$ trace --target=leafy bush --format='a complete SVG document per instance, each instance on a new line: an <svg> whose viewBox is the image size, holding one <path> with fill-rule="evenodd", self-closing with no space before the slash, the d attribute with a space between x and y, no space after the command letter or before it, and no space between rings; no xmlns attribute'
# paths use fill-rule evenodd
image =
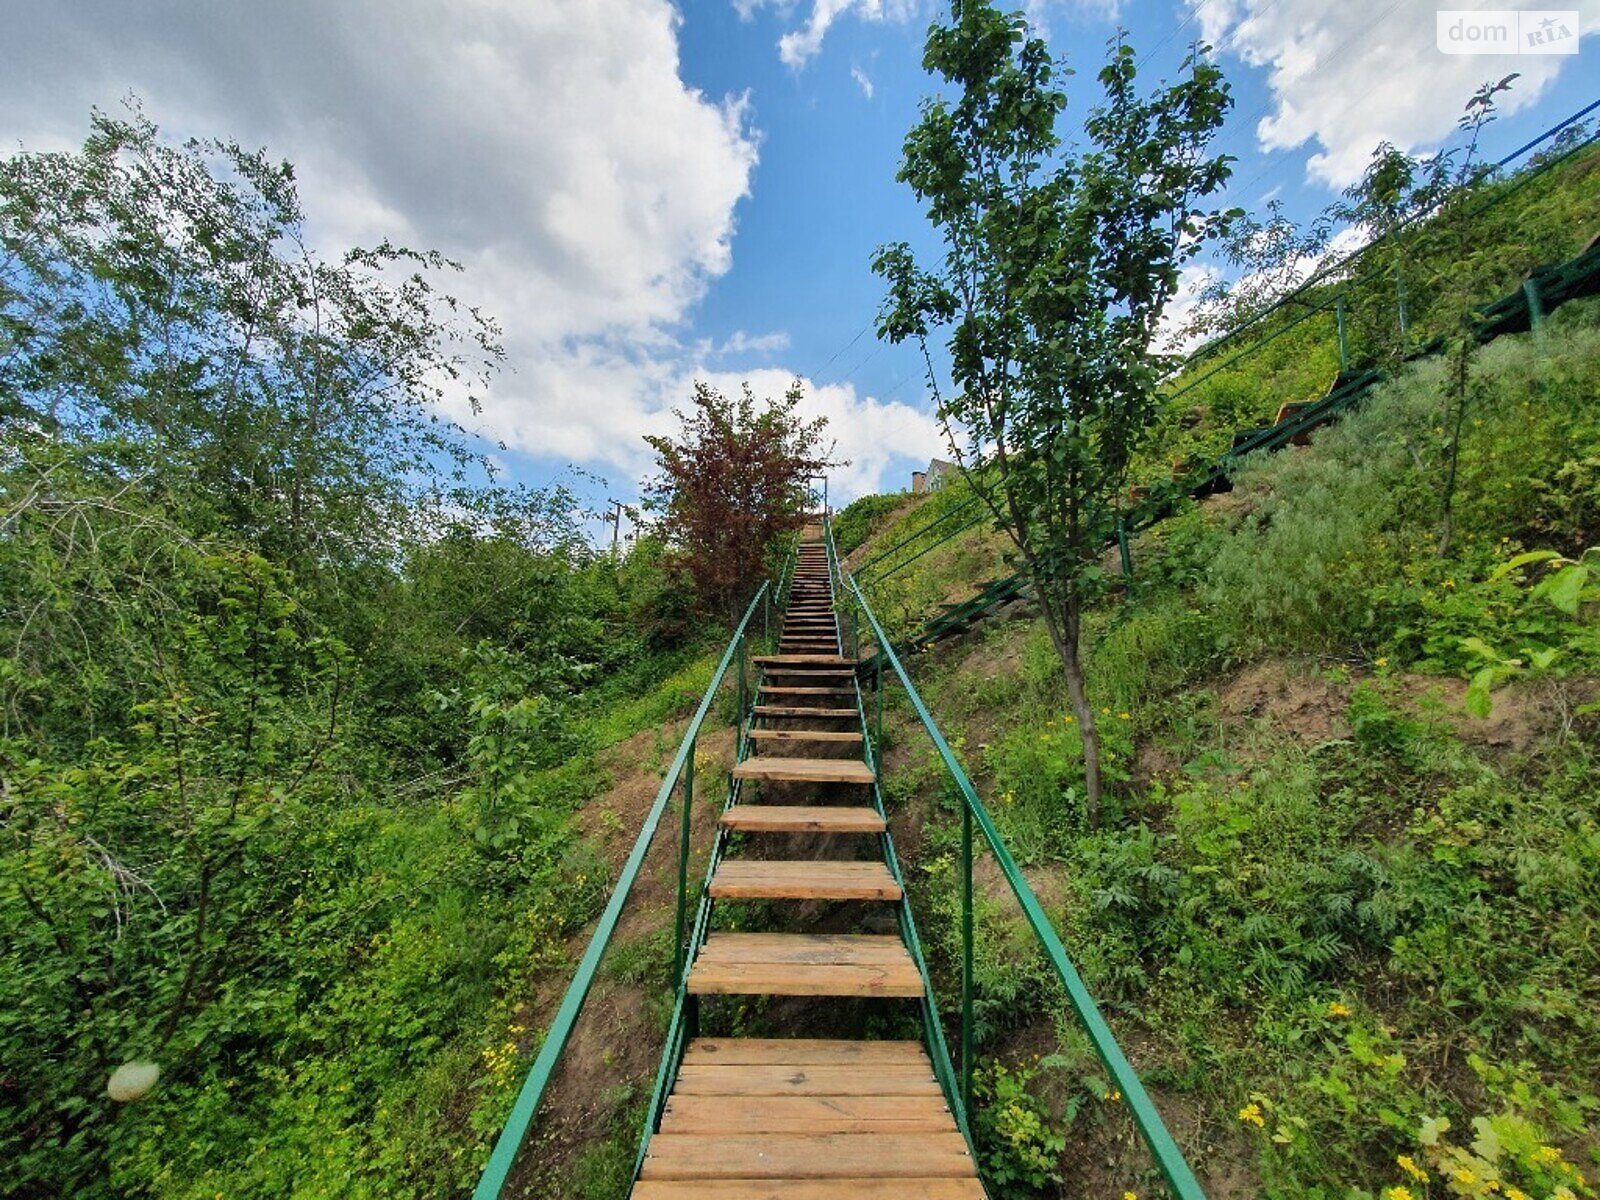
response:
<svg viewBox="0 0 1600 1200"><path fill-rule="evenodd" d="M909 498L905 492L861 496L834 515L831 521L837 551L842 557L851 554L868 540L884 524L887 517L906 505Z"/></svg>

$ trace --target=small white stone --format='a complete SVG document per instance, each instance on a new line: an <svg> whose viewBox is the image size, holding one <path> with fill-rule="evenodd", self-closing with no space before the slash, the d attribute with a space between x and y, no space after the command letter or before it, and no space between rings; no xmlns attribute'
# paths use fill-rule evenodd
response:
<svg viewBox="0 0 1600 1200"><path fill-rule="evenodd" d="M119 1102L130 1102L139 1100L153 1088L159 1078L161 1068L153 1062L131 1061L120 1065L112 1074L107 1084L106 1093L112 1099Z"/></svg>

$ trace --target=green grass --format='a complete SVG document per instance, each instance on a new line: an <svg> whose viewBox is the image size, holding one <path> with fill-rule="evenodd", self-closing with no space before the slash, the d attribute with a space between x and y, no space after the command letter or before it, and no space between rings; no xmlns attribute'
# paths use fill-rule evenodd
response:
<svg viewBox="0 0 1600 1200"><path fill-rule="evenodd" d="M1591 1196L1600 1149L1600 815L1592 783L1600 751L1600 721L1568 691L1564 712L1516 752L1479 749L1456 732L1467 715L1415 699L1429 673L1467 678L1483 667L1474 640L1521 661L1506 672L1537 688L1600 674L1600 586L1567 614L1538 593L1544 566L1491 578L1518 551L1547 545L1574 557L1600 528L1589 462L1600 447L1600 336L1593 302L1565 310L1546 338L1504 338L1481 354L1460 459L1456 540L1438 556L1443 367L1426 362L1404 372L1307 451L1266 457L1246 468L1226 505L1195 506L1136 542L1134 593L1091 614L1088 681L1106 739L1112 797L1102 829L1087 829L1081 803L1081 755L1048 639L1036 622L994 622L914 663L919 685L1094 993L1165 1110L1196 1114L1195 1162L1255 1196L1332 1200L1410 1195ZM1093 1067L1011 897L1000 889L979 896L975 1008L988 1089L981 1150L1009 1196L1079 1194L1086 1158L1067 1149L1062 1186L1038 1175L1039 1156L1070 1128L1069 1144L1106 1148L1092 1188L1157 1195L1140 1161L1110 1149L1127 1132L1118 1113L1077 1081ZM887 783L895 803L922 811L921 844L906 860L917 912L946 1004L955 994L959 948L958 813L938 771L924 764ZM1224 709L1220 692L1235 671L1265 658L1287 659L1346 731L1312 742L1272 713L1249 719ZM904 705L890 708L893 741L920 744ZM1139 772L1140 753L1155 753L1158 775Z"/></svg>

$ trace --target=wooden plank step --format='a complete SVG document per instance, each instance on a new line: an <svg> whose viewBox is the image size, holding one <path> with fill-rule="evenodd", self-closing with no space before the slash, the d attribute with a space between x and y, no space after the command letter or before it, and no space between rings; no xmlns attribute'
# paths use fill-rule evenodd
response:
<svg viewBox="0 0 1600 1200"><path fill-rule="evenodd" d="M731 778L742 780L766 780L780 782L871 784L876 780L875 771L862 760L786 757L772 755L747 759L736 765L731 772Z"/></svg>
<svg viewBox="0 0 1600 1200"><path fill-rule="evenodd" d="M850 678L857 673L848 668L833 668L813 666L792 667L768 666L764 668L764 676L769 678L779 676L809 679Z"/></svg>
<svg viewBox="0 0 1600 1200"><path fill-rule="evenodd" d="M743 899L842 900L872 900L897 901L902 898L902 889L883 862L812 860L738 860L722 859L708 887L712 898Z"/></svg>
<svg viewBox="0 0 1600 1200"><path fill-rule="evenodd" d="M832 708L765 705L756 705L753 711L756 716L774 718L803 718L816 717L835 718L848 717L853 718L858 715L855 707L836 707Z"/></svg>
<svg viewBox="0 0 1600 1200"><path fill-rule="evenodd" d="M704 967L696 966L690 972L688 991L696 995L777 995L788 996L917 998L922 996L921 980L913 964L892 968L873 966L799 966L780 964L735 964L713 963ZM864 1081L863 1088L874 1094L883 1090L882 1082ZM826 1090L829 1095L843 1083Z"/></svg>
<svg viewBox="0 0 1600 1200"><path fill-rule="evenodd" d="M787 1064L756 1064L719 1066L685 1064L680 1070L673 1095L736 1096L895 1096L944 1098L931 1066L873 1065L870 1070L857 1063L819 1066Z"/></svg>
<svg viewBox="0 0 1600 1200"><path fill-rule="evenodd" d="M757 741L787 744L801 742L811 742L837 744L842 743L860 744L864 736L858 732L823 730L794 730L752 729L747 731L747 737Z"/></svg>
<svg viewBox="0 0 1600 1200"><path fill-rule="evenodd" d="M819 1180L787 1179L699 1180L690 1181L640 1180L631 1193L633 1200L987 1200L977 1178L908 1178L867 1178Z"/></svg>
<svg viewBox="0 0 1600 1200"><path fill-rule="evenodd" d="M660 1133L783 1133L946 1132L952 1128L952 1118L942 1097L872 1096L868 1097L800 1096L760 1097L681 1096L668 1100Z"/></svg>
<svg viewBox="0 0 1600 1200"><path fill-rule="evenodd" d="M774 1064L842 1065L871 1062L924 1063L930 1061L922 1042L905 1040L786 1038L698 1037L690 1040L684 1051L684 1063L719 1063L723 1065Z"/></svg>
<svg viewBox="0 0 1600 1200"><path fill-rule="evenodd" d="M712 932L701 947L697 960L710 963L731 962L813 965L841 964L856 965L893 965L906 959L905 947L898 935L868 934L816 934ZM898 1059L899 1065L930 1069L929 1061L925 1055L919 1058ZM792 1065L801 1057L796 1051L787 1062Z"/></svg>
<svg viewBox="0 0 1600 1200"><path fill-rule="evenodd" d="M855 697L858 692L853 688L796 686L762 685L758 689L761 693L787 695L811 695Z"/></svg>
<svg viewBox="0 0 1600 1200"><path fill-rule="evenodd" d="M975 1177L976 1171L960 1133L878 1134L656 1135L650 1140L640 1179L840 1178L904 1178Z"/></svg>
<svg viewBox="0 0 1600 1200"><path fill-rule="evenodd" d="M787 667L812 665L822 667L855 666L858 660L837 655L791 655L779 654L753 656L751 661L758 665L770 665Z"/></svg>
<svg viewBox="0 0 1600 1200"><path fill-rule="evenodd" d="M885 831L886 823L874 809L861 806L797 806L751 803L736 805L721 816L720 823L726 829L757 833L810 832L840 834L870 834Z"/></svg>

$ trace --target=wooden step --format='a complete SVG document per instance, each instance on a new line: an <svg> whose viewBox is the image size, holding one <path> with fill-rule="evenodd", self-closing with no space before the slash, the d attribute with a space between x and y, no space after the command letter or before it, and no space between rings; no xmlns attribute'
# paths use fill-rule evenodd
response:
<svg viewBox="0 0 1600 1200"><path fill-rule="evenodd" d="M737 764L730 773L733 779L784 782L870 784L876 780L875 772L864 761L840 758L818 758L782 757L773 755L747 759Z"/></svg>
<svg viewBox="0 0 1600 1200"><path fill-rule="evenodd" d="M788 833L871 834L883 832L887 823L873 808L860 806L794 806L744 802L724 812L719 823L726 829L755 833Z"/></svg>
<svg viewBox="0 0 1600 1200"><path fill-rule="evenodd" d="M796 1038L692 1038L685 1049L683 1063L735 1065L764 1064L843 1065L872 1063L928 1063L926 1048L918 1041Z"/></svg>
<svg viewBox="0 0 1600 1200"><path fill-rule="evenodd" d="M632 1190L633 1200L987 1200L977 1178L879 1178L846 1179L642 1180Z"/></svg>
<svg viewBox="0 0 1600 1200"><path fill-rule="evenodd" d="M858 660L837 655L819 655L811 654L795 655L779 654L753 656L751 661L758 665L767 665L788 667L813 665L823 667L855 666Z"/></svg>
<svg viewBox="0 0 1600 1200"><path fill-rule="evenodd" d="M853 688L797 686L761 685L758 690L763 694L856 697L857 691Z"/></svg>
<svg viewBox="0 0 1600 1200"><path fill-rule="evenodd" d="M812 679L837 678L849 678L855 675L854 671L848 668L833 668L812 666L790 667L766 666L763 675L768 678L779 676Z"/></svg>
<svg viewBox="0 0 1600 1200"><path fill-rule="evenodd" d="M853 707L835 707L831 708L766 705L757 705L753 710L755 716L781 719L819 717L829 718L858 717L857 709Z"/></svg>
<svg viewBox="0 0 1600 1200"><path fill-rule="evenodd" d="M722 859L709 885L710 896L720 899L863 900L899 901L904 893L882 861L787 860Z"/></svg>
<svg viewBox="0 0 1600 1200"><path fill-rule="evenodd" d="M716 933L710 935L691 967L687 990L698 995L874 996L909 998L922 996L921 975L898 937L877 935L746 934ZM930 1068L908 1064L876 1064L869 1073L856 1064L820 1065L799 1070L792 1064L756 1064L728 1067L684 1064L675 1091L680 1094L765 1095L938 1095Z"/></svg>
<svg viewBox="0 0 1600 1200"><path fill-rule="evenodd" d="M943 1097L871 1096L867 1097L797 1096L742 1098L736 1103L720 1096L675 1096L666 1107L660 1133L789 1133L942 1132L949 1128L951 1117Z"/></svg>
<svg viewBox="0 0 1600 1200"><path fill-rule="evenodd" d="M668 1179L848 1178L907 1178L972 1177L976 1171L959 1132L910 1134L684 1135L658 1134L651 1138L640 1176L641 1180Z"/></svg>
<svg viewBox="0 0 1600 1200"><path fill-rule="evenodd" d="M747 737L753 740L787 745L791 743L810 742L836 744L842 743L857 744L862 742L863 736L860 732L840 731L752 729L747 731Z"/></svg>
<svg viewBox="0 0 1600 1200"><path fill-rule="evenodd" d="M701 948L696 961L820 965L892 966L906 959L905 947L898 934L863 934L841 933L805 934L761 932L711 932ZM919 1059L905 1060L892 1069L899 1070L917 1066L925 1071L929 1069L926 1056ZM769 1057L761 1060L769 1065L780 1060Z"/></svg>

